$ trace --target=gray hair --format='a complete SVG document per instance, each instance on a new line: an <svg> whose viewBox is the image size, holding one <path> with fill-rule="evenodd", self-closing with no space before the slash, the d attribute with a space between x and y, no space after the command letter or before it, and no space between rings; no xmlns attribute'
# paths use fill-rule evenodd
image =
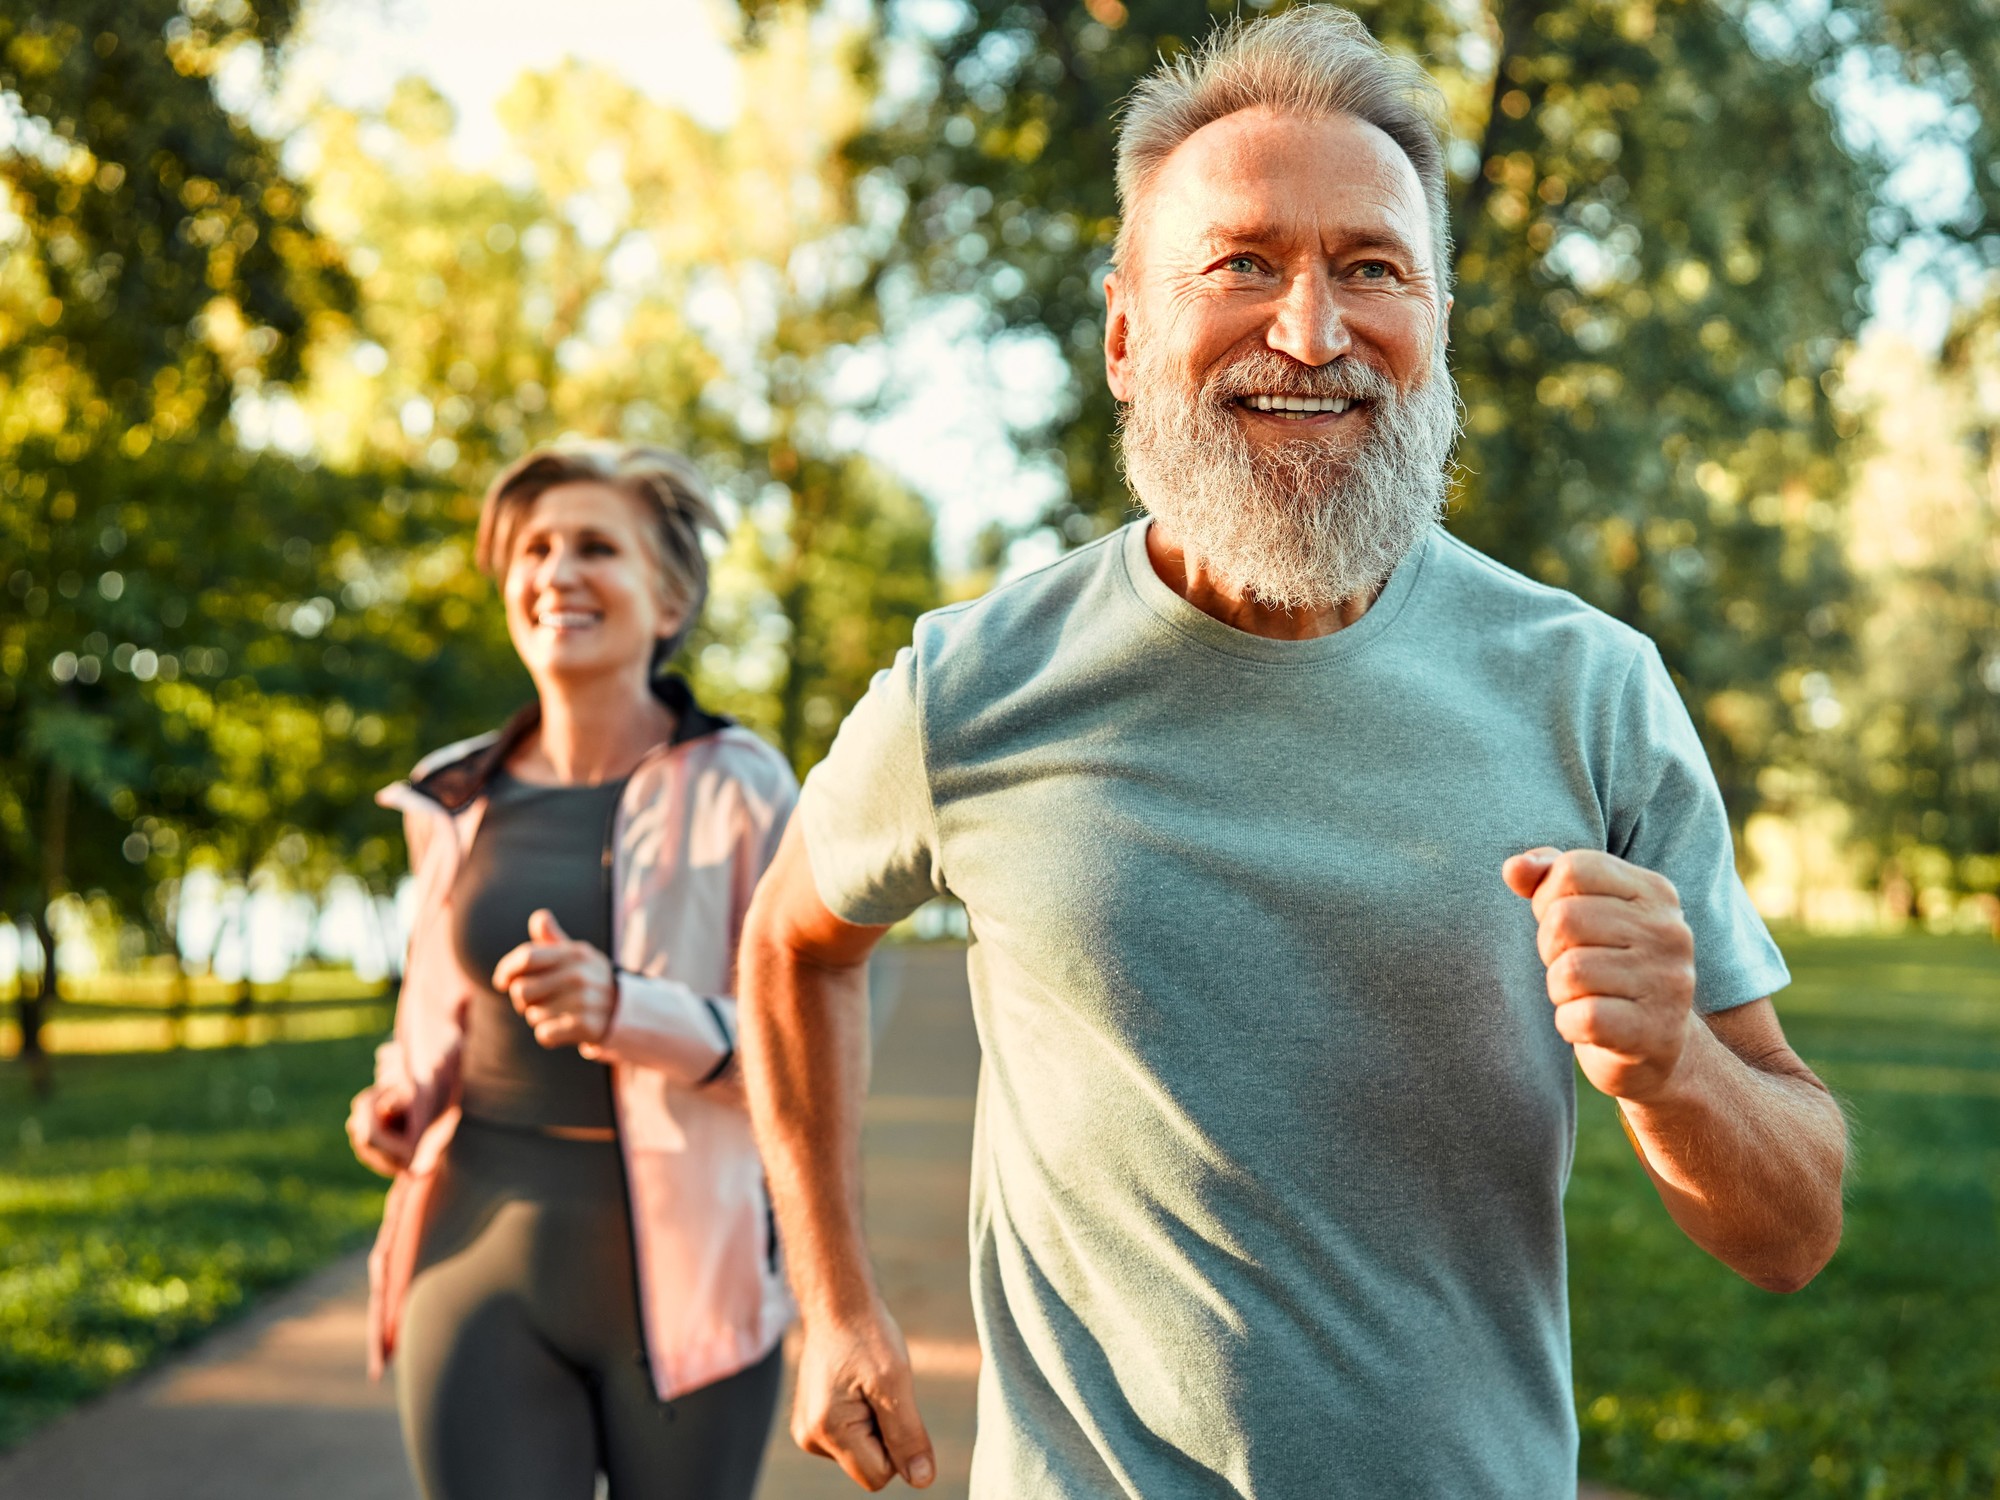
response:
<svg viewBox="0 0 2000 1500"><path fill-rule="evenodd" d="M1443 142L1449 119L1444 95L1418 62L1390 54L1353 13L1331 5L1301 4L1268 18L1229 21L1196 48L1159 67L1136 86L1124 105L1118 134L1116 180L1121 219L1113 260L1124 267L1134 252L1135 206L1164 161L1188 138L1207 125L1245 109L1264 107L1281 114L1311 119L1348 114L1376 127L1395 141L1414 167L1427 203L1435 270L1441 287L1449 286L1451 258Z"/></svg>
<svg viewBox="0 0 2000 1500"><path fill-rule="evenodd" d="M544 492L568 483L601 483L637 502L651 522L639 535L670 602L686 611L678 631L657 649L654 666L663 666L685 640L704 606L708 585L708 568L701 533L722 531L711 490L690 459L661 447L577 443L537 448L510 465L492 483L482 504L475 547L475 562L489 577L505 577L517 528Z"/></svg>

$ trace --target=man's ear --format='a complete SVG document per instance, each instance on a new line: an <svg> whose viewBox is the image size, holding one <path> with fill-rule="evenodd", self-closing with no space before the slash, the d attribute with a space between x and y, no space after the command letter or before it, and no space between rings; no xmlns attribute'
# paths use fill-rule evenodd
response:
<svg viewBox="0 0 2000 1500"><path fill-rule="evenodd" d="M1127 301L1118 271L1114 270L1105 279L1106 318L1104 347L1107 384L1114 399L1128 403L1131 399L1129 340L1129 321L1127 313Z"/></svg>

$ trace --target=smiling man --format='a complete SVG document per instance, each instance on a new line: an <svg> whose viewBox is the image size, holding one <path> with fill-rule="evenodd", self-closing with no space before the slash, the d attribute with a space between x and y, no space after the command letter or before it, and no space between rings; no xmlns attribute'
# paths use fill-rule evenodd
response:
<svg viewBox="0 0 2000 1500"><path fill-rule="evenodd" d="M1449 263L1436 88L1338 9L1304 7L1229 29L1139 87L1122 122L1118 169L1124 226L1107 292L1106 374L1124 406L1124 462L1148 517L980 600L926 616L815 771L745 929L745 1073L805 1326L793 1434L869 1487L935 1475L899 1332L876 1292L861 1231L857 1133L867 1070L865 957L888 923L947 891L968 909L972 992L984 1052L971 1229L981 1368L976 1497L1553 1497L1575 1489L1562 1200L1574 1143L1577 1071L1615 1100L1666 1210L1700 1246L1771 1291L1804 1286L1838 1243L1844 1132L1838 1107L1786 1044L1768 998L1789 976L1736 878L1726 817L1695 732L1650 641L1470 550L1438 527L1457 412L1444 355Z"/></svg>

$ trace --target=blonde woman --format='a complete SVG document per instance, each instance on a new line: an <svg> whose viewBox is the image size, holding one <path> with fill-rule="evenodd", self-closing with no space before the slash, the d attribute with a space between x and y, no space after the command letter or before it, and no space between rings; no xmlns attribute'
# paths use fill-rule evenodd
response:
<svg viewBox="0 0 2000 1500"><path fill-rule="evenodd" d="M717 524L703 482L682 458L655 449L542 449L515 463L491 485L478 526L477 561L500 584L511 639L535 684L537 698L501 730L439 751L377 800L404 813L418 906L395 1030L348 1120L356 1154L394 1180L370 1268L374 1368L395 1354L401 1415L414 1469L428 1500L587 1500L602 1473L612 1496L748 1497L753 1490L780 1379L779 1342L793 1312L735 1065L734 953L743 916L796 797L784 759L750 733L697 706L685 682L662 669L699 615L707 584L701 534Z"/></svg>

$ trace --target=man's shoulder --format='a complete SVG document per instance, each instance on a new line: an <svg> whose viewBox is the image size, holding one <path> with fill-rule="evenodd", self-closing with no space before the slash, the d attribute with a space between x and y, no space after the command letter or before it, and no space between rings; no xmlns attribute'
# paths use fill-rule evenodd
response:
<svg viewBox="0 0 2000 1500"><path fill-rule="evenodd" d="M976 598L926 613L917 621L912 642L920 674L961 671L973 666L1008 671L1023 663L1044 663L1071 631L1071 618L1108 587L1120 587L1127 528L1121 528L997 586Z"/></svg>
<svg viewBox="0 0 2000 1500"><path fill-rule="evenodd" d="M1434 598L1448 628L1503 650L1541 656L1573 657L1579 653L1625 667L1650 644L1644 634L1566 589L1537 581L1485 554L1440 526L1433 530L1432 558Z"/></svg>

